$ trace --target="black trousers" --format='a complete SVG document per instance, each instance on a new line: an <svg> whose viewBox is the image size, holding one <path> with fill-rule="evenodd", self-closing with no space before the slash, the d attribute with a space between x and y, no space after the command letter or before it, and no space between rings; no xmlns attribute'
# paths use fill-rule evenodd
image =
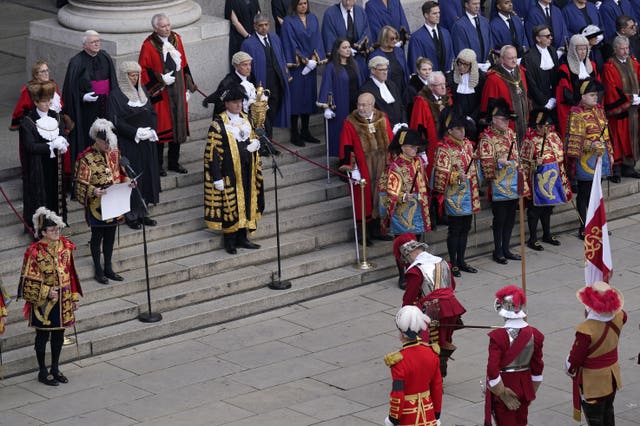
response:
<svg viewBox="0 0 640 426"><path fill-rule="evenodd" d="M581 401L582 408L588 426L615 426L614 404L615 392L613 394L600 400L596 404L591 404Z"/></svg>
<svg viewBox="0 0 640 426"><path fill-rule="evenodd" d="M158 143L158 157L159 165L162 170L163 166L163 160L165 148L165 145L168 145L168 155L167 153L168 167L170 169L177 168L179 163L180 151L180 145L182 144L172 141L174 142L162 143Z"/></svg>
<svg viewBox="0 0 640 426"><path fill-rule="evenodd" d="M509 246L513 228L515 223L516 209L518 201L517 199L515 200L497 201L492 202L491 209L492 207L493 219L492 224L494 240L494 257L505 257L510 251Z"/></svg>
<svg viewBox="0 0 640 426"><path fill-rule="evenodd" d="M550 223L550 217L553 211L553 206L537 206L533 205L533 202L529 202L527 210L527 219L530 237L529 238L529 242L533 243L537 241L537 227L538 221L541 223L543 231L543 238L551 238Z"/></svg>
<svg viewBox="0 0 640 426"><path fill-rule="evenodd" d="M90 247L96 275L102 276L104 272L113 272L111 261L115 239L116 229L116 225L111 226L95 226L91 228L91 232ZM101 246L104 259L104 271L101 265L100 258Z"/></svg>
<svg viewBox="0 0 640 426"><path fill-rule="evenodd" d="M576 182L578 183L577 201L576 199L578 213L581 220L579 230L580 234L584 232L584 223L586 219L586 215L588 207L590 195L592 184L592 180L584 181L580 180Z"/></svg>
<svg viewBox="0 0 640 426"><path fill-rule="evenodd" d="M468 236L471 226L473 215L465 215L463 216L448 216L447 248L452 267L460 267L466 264L465 258Z"/></svg>

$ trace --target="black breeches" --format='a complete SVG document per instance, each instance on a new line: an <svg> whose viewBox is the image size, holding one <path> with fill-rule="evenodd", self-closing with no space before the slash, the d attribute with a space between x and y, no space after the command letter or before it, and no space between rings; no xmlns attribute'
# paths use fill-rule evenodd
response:
<svg viewBox="0 0 640 426"><path fill-rule="evenodd" d="M577 210L581 220L580 227L580 232L584 232L584 223L586 218L586 214L588 207L591 189L592 185L592 181L586 181L578 180L577 206Z"/></svg>
<svg viewBox="0 0 640 426"><path fill-rule="evenodd" d="M537 226L539 220L543 230L543 238L547 238L551 237L550 226L550 217L553 211L553 206L535 206L530 201L527 211L527 219L530 237L528 241L533 242L537 241Z"/></svg>
<svg viewBox="0 0 640 426"><path fill-rule="evenodd" d="M513 228L515 222L516 210L518 200L508 200L506 201L492 202L491 206L493 215L493 219L492 223L494 240L494 257L504 257L508 253L510 253L509 246Z"/></svg>
<svg viewBox="0 0 640 426"><path fill-rule="evenodd" d="M473 215L465 215L463 216L448 216L447 248L452 266L460 267L466 264L465 257L468 235L471 228L472 219Z"/></svg>
<svg viewBox="0 0 640 426"><path fill-rule="evenodd" d="M116 230L117 226L113 225L114 226L95 226L91 228L92 233L91 234L90 245L92 256L97 270L100 265L100 247L102 244L102 253L104 257L104 266L107 271L111 270L111 262L113 249L115 240Z"/></svg>
<svg viewBox="0 0 640 426"><path fill-rule="evenodd" d="M594 404L591 404L581 401L581 405L586 419L589 426L614 426L615 424L614 406L613 406L615 395L615 393L601 400Z"/></svg>

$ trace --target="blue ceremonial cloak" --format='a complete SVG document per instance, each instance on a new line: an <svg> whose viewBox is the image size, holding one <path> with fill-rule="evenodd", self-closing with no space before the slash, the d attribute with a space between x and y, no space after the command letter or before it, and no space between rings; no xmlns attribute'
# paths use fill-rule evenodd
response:
<svg viewBox="0 0 640 426"><path fill-rule="evenodd" d="M276 127L286 128L290 127L291 101L288 79L288 73L282 43L279 37L274 33L269 33L268 37L275 55L284 80L283 85L283 97L280 109L274 116L273 126ZM256 81L262 83L262 86L266 88L267 75L266 70L266 61L265 48L255 32L251 36L244 40L241 46L241 50L249 54L252 58L252 72Z"/></svg>
<svg viewBox="0 0 640 426"><path fill-rule="evenodd" d="M450 0L440 2L440 25L450 31L452 30L453 26L458 19L463 16L464 12L462 6L462 1Z"/></svg>
<svg viewBox="0 0 640 426"><path fill-rule="evenodd" d="M602 27L600 27L604 32L604 36L606 41L612 42L614 37L616 36L616 21L617 17L623 14L633 17L637 19L629 0L620 0L620 7L612 0L603 0L601 5L598 10L601 18Z"/></svg>
<svg viewBox="0 0 640 426"><path fill-rule="evenodd" d="M318 103L328 104L328 93L332 93L333 102L336 108L332 111L337 115L332 119L328 120L329 142L329 156L339 156L340 136L345 118L351 113L349 105L349 76L347 71L341 66L336 67L335 63L331 61L325 67L318 96ZM360 71L356 70L359 88L363 82Z"/></svg>
<svg viewBox="0 0 640 426"><path fill-rule="evenodd" d="M403 8L400 0L388 0L386 7L381 0L368 0L365 6L365 11L368 21L371 33L374 38L373 41L377 41L379 33L383 26L388 25L394 28L399 32L402 27L410 34L410 28Z"/></svg>
<svg viewBox="0 0 640 426"><path fill-rule="evenodd" d="M339 38L347 38L347 28L341 12L340 3L328 7L323 15L322 28L322 41L325 47L328 56L335 42ZM353 18L354 22L356 43L360 45L366 36L369 41L369 47L376 41L371 34L369 23L364 9L360 6L354 4L353 11ZM359 54L355 58L363 80L367 79L369 74L366 58Z"/></svg>
<svg viewBox="0 0 640 426"><path fill-rule="evenodd" d="M499 50L503 45L512 45L512 39L509 27L505 21L499 16L497 15L491 19L490 24L491 31L494 43L494 48ZM518 42L523 51L528 50L529 44L525 35L525 28L518 16L512 16L511 18L514 26Z"/></svg>
<svg viewBox="0 0 640 426"><path fill-rule="evenodd" d="M595 5L589 2L586 3L586 12L592 22L587 22L581 10L572 2L569 2L562 10L562 14L570 37L575 34L580 34L581 30L588 25L591 24L595 25L602 29L602 25L600 15Z"/></svg>
<svg viewBox="0 0 640 426"><path fill-rule="evenodd" d="M512 0L513 11L520 19L522 24L526 19L528 12L533 5L534 1L538 0ZM493 19L497 14L496 3L498 2L495 0L491 0L491 9L490 18Z"/></svg>
<svg viewBox="0 0 640 426"><path fill-rule="evenodd" d="M466 12L453 26L451 32L453 40L454 51L459 52L465 48L469 48L475 51L478 63L483 63L488 60L489 52L494 45L489 25L489 21L483 16L479 15L480 28L484 44L484 52L481 52L481 46L476 28L469 18Z"/></svg>
<svg viewBox="0 0 640 426"><path fill-rule="evenodd" d="M423 24L418 30L413 33L408 45L408 62L413 69L415 66L417 58L421 56L430 59L433 64L433 71L438 71L447 72L451 70L452 64L455 57L452 38L450 33L444 26L440 25L438 29L442 36L442 40L445 48L445 64L442 70L439 66L436 51L432 36Z"/></svg>
<svg viewBox="0 0 640 426"><path fill-rule="evenodd" d="M316 15L309 13L306 19L306 28L298 16L286 16L282 26L282 40L287 64L296 64L296 53L305 58L312 58L316 53L320 60L324 60L326 56L320 32L319 24ZM290 68L291 79L289 88L291 95L291 115L306 114L312 114L316 112L317 84L317 68L305 75L301 74L306 65L302 64Z"/></svg>
<svg viewBox="0 0 640 426"><path fill-rule="evenodd" d="M552 45L557 49L565 46L565 42L568 42L569 34L561 10L557 7L551 4L550 13L551 13L553 40ZM533 46L537 43L533 36L533 28L538 25L546 24L544 12L537 1L536 1L529 11L525 25L525 29L529 42L529 46Z"/></svg>

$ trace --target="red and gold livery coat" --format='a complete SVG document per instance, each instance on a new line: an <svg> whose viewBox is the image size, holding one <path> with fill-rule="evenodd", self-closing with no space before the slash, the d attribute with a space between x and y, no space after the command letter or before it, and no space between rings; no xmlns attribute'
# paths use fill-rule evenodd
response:
<svg viewBox="0 0 640 426"><path fill-rule="evenodd" d="M442 379L439 366L440 362L437 351L437 345L432 346L419 340L404 342L402 350L385 355L385 363L390 367L393 381L390 399L389 419L396 425L405 425L436 426L436 413L441 413L442 397Z"/></svg>
<svg viewBox="0 0 640 426"><path fill-rule="evenodd" d="M455 189L459 184L459 176L465 173L469 175L469 180L471 188L472 206L473 213L479 212L481 208L479 199L478 182L476 166L474 159L474 150L473 143L467 139L459 140L453 138L449 136L445 136L441 143L439 144L435 154L435 161L433 179L433 191L439 193L447 195L449 188Z"/></svg>
<svg viewBox="0 0 640 426"><path fill-rule="evenodd" d="M29 320L29 326L39 329L63 329L75 324L74 305L82 295L82 291L78 278L72 253L76 246L72 242L61 236L59 240L48 243L40 241L31 244L27 249L24 254L18 291L18 297L22 297L26 301L25 314ZM52 299L48 297L51 288L58 288L58 299Z"/></svg>

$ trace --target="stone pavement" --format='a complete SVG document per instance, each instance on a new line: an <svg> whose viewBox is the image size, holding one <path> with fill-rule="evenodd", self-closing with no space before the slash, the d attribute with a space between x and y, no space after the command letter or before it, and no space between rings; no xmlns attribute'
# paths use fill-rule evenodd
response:
<svg viewBox="0 0 640 426"><path fill-rule="evenodd" d="M391 379L381 357L399 346L393 319L402 295L393 278L262 314L67 364L62 367L71 382L53 389L37 383L35 373L0 380L0 425L219 425L381 425L386 412ZM582 318L582 308L574 297L583 276L582 244L575 237L564 234L561 247L545 246L545 252L527 253L527 289L530 322L546 334L544 382L531 408L530 425L572 426L570 382L561 367L573 339L573 328ZM615 276L612 283L623 291L629 319L621 337L620 356L624 387L616 399L617 426L640 425L640 366L636 365L640 344L638 337L640 250L640 214L611 222ZM464 330L456 332L455 343L459 346L446 378L442 420L444 425L482 425L483 404L479 388L486 361L487 330ZM501 266L484 257L470 260L481 271L476 275L465 274L458 282L457 295L468 311L463 320L468 324L501 324L492 307L494 292L502 285L520 283L520 261Z"/></svg>

